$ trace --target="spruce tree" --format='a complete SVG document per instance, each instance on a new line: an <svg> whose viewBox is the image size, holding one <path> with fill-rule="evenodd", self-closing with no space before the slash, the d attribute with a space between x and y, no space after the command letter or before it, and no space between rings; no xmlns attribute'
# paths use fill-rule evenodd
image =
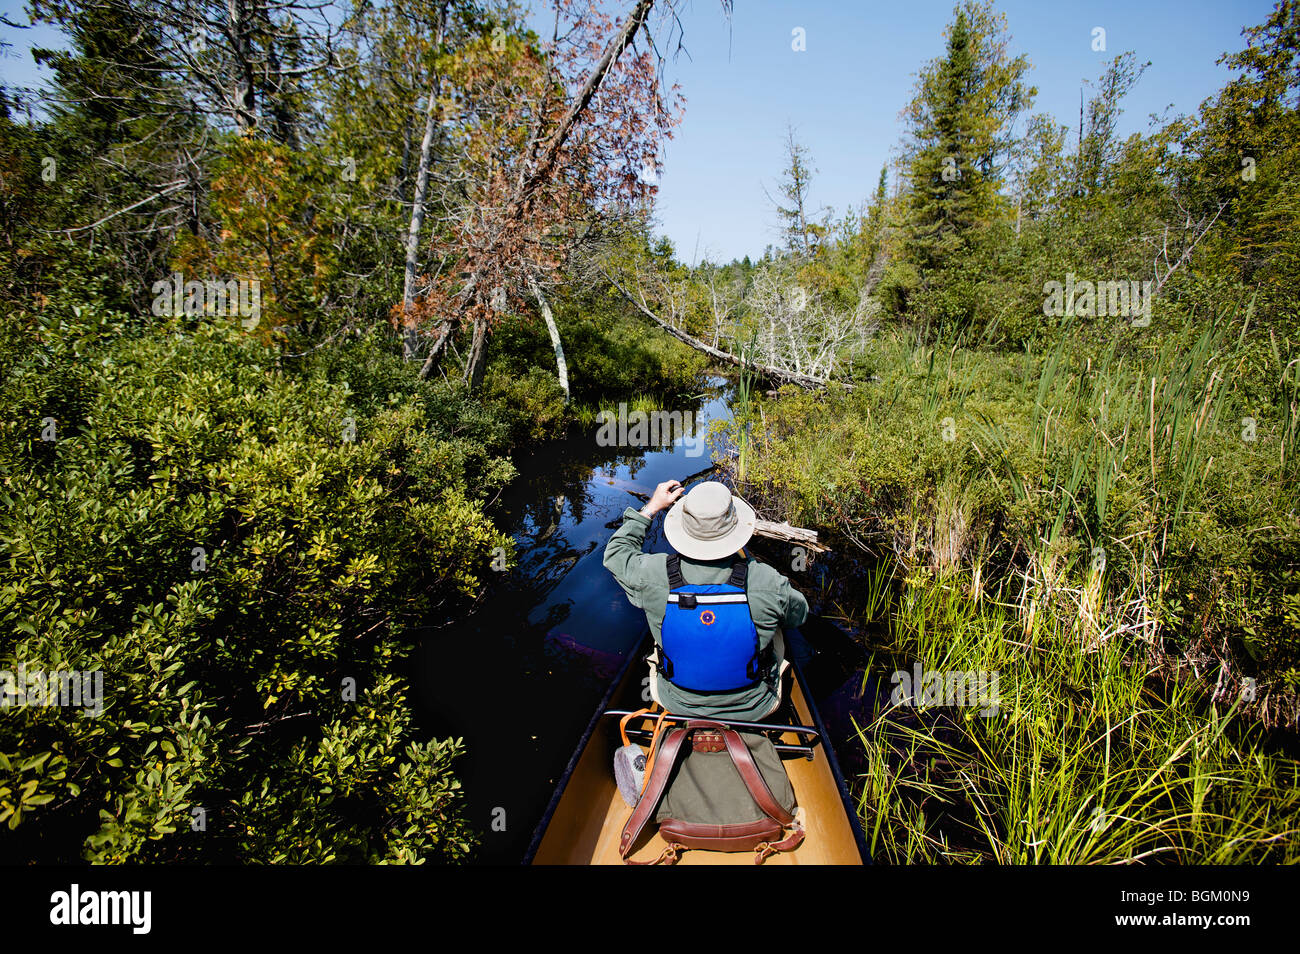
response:
<svg viewBox="0 0 1300 954"><path fill-rule="evenodd" d="M1004 18L989 5L968 2L954 10L954 19L948 31L945 54L928 65L919 76L915 95L906 112L910 132L904 160L911 178L908 201L909 251L916 264L923 269L941 268L967 247L972 228L991 221L999 210L1003 165L1012 145L1012 125L1017 114L1026 107L1035 91L1021 81L1029 66L1026 57L1008 57Z"/></svg>

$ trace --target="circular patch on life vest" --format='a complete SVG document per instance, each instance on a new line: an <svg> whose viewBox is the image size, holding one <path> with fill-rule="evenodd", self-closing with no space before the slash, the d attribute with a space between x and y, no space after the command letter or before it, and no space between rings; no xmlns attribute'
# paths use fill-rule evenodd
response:
<svg viewBox="0 0 1300 954"><path fill-rule="evenodd" d="M700 617L701 622L706 626L713 624L716 619L716 615L711 611L705 610L701 612Z"/></svg>

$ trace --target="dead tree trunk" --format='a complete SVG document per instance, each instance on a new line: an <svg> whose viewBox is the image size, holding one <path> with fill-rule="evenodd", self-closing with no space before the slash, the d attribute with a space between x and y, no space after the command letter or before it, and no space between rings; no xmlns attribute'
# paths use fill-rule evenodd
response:
<svg viewBox="0 0 1300 954"><path fill-rule="evenodd" d="M234 74L229 102L231 114L240 133L244 135L250 134L257 125L256 106L256 82L253 63L254 57L252 31L256 9L244 0L228 0L227 5L231 43L234 59L232 70Z"/></svg>
<svg viewBox="0 0 1300 954"><path fill-rule="evenodd" d="M503 225L509 226L525 219L538 191L553 176L562 149L591 102L608 72L645 23L655 0L638 0L626 23L609 45L593 69L528 174L523 177L507 203ZM474 342L466 368L466 378L474 388L482 376L482 364L486 346L486 323L477 318L474 325ZM461 312L449 324L448 334L454 333L463 313L472 301L471 294L484 270L477 267L459 294ZM434 363L427 360L421 371L421 377L427 376Z"/></svg>
<svg viewBox="0 0 1300 954"><path fill-rule="evenodd" d="M425 113L425 127L422 141L406 247L403 298L403 353L407 360L414 359L418 345L418 336L414 318L411 314L418 262L418 248L425 212L429 173L433 143L438 126L437 105L441 90L440 75L435 71L431 79ZM443 3L438 9L435 45L440 47L443 39L447 4Z"/></svg>
<svg viewBox="0 0 1300 954"><path fill-rule="evenodd" d="M471 391L476 391L482 383L485 367L487 336L487 323L485 319L479 318L474 321L471 347L465 369L464 377Z"/></svg>
<svg viewBox="0 0 1300 954"><path fill-rule="evenodd" d="M817 531L804 528L794 527L787 522L779 523L756 519L754 533L765 538L777 540L806 548L814 552L826 552L830 549L819 542Z"/></svg>
<svg viewBox="0 0 1300 954"><path fill-rule="evenodd" d="M570 390L566 360L558 328L548 303L535 279L530 275L529 280L530 288L538 303L544 321L550 335L556 358L558 379L565 395L566 404L570 398Z"/></svg>

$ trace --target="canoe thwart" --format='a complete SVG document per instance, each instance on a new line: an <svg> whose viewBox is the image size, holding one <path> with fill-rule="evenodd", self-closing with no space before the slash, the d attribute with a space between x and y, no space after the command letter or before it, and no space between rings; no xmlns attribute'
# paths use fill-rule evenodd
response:
<svg viewBox="0 0 1300 954"><path fill-rule="evenodd" d="M707 719L738 730L782 734L789 733L808 738L806 743L802 742L795 744L780 742L774 743L778 752L800 755L809 760L814 759L814 748L821 743L821 735L815 727L793 724L764 723L713 717ZM632 716L627 729L629 739L636 737L638 742L651 740L652 734L650 728L635 728L632 723L637 719L648 721L658 721L661 714L615 709L603 711L602 717L612 717L620 719L627 716ZM663 716L664 723L684 724L706 717L671 714Z"/></svg>
<svg viewBox="0 0 1300 954"><path fill-rule="evenodd" d="M786 755L798 755L807 760L812 760L815 756L814 748L810 745L774 742L774 747L779 754ZM628 729L628 740L644 745L649 745L653 737L653 733L647 729Z"/></svg>

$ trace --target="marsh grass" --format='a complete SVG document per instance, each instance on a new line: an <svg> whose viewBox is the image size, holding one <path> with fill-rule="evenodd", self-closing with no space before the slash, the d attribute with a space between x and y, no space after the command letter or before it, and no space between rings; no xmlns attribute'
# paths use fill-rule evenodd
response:
<svg viewBox="0 0 1300 954"><path fill-rule="evenodd" d="M1115 336L1101 344L1068 338L1015 354L975 351L899 333L878 338L878 383L853 392L783 393L777 401L752 402L731 426L734 476L745 495L779 518L827 529L847 547L897 562L904 576L923 566L933 573L962 571L975 598L996 590L1015 606L1024 638L1035 638L1044 616L1088 647L1118 636L1150 642L1173 635L1195 667L1222 667L1215 689L1223 702L1252 677L1260 689L1252 707L1268 722L1297 724L1300 714L1300 614L1286 615L1286 570L1300 557L1294 445L1300 434L1300 361L1287 361L1281 346L1261 350L1257 338L1243 346L1240 323L1232 319L1140 339Z"/></svg>
<svg viewBox="0 0 1300 954"><path fill-rule="evenodd" d="M629 415L636 412L649 413L665 409L665 402L662 397L646 394L638 394L622 402L603 402L598 404L586 403L574 403L571 407L572 420L575 427L581 431L593 432L601 426L599 416L603 410L614 414L618 414L618 404L623 402Z"/></svg>
<svg viewBox="0 0 1300 954"><path fill-rule="evenodd" d="M1216 706L1194 680L1164 680L1144 657L1113 641L1089 650L1062 629L1031 645L1020 641L1015 617L988 601L979 606L958 588L923 584L906 587L892 617L888 650L877 648L867 670L875 673L919 659L926 669L999 672L999 712L986 717L973 708L891 706L883 689L871 720L855 727L868 766L859 782L859 808L873 857L894 863L991 861L1010 864L1295 862L1300 859L1300 765L1267 749L1256 724L1242 718L1237 705Z"/></svg>
<svg viewBox="0 0 1300 954"><path fill-rule="evenodd" d="M760 407L762 428L751 443L741 486L747 497L797 524L825 528L837 547L863 552L890 572L834 607L874 651L872 676L922 661L926 670L998 671L1004 700L996 717L966 709L891 707L884 698L856 732L869 766L859 782L864 826L880 860L1093 863L1297 861L1298 763L1277 750L1265 727L1297 724L1300 677L1296 453L1300 433L1300 358L1291 360L1289 343L1245 334L1246 316L1140 336L1124 328L1102 341L1067 336L1012 354L938 344L904 333L880 336L874 361L880 382L853 392L786 393Z"/></svg>

